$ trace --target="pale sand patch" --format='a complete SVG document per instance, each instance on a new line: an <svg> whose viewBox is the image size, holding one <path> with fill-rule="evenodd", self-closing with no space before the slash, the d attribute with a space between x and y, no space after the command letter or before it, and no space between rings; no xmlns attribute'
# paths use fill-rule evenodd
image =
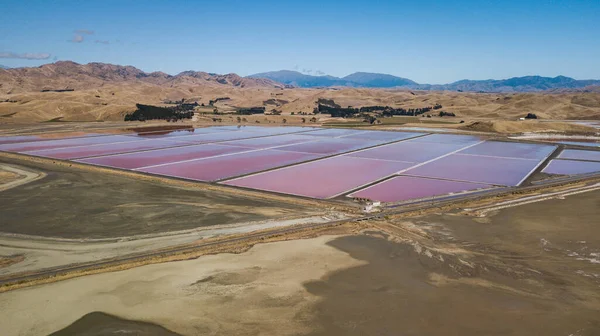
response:
<svg viewBox="0 0 600 336"><path fill-rule="evenodd" d="M36 180L42 178L47 174L39 172L34 172L16 167L0 163L0 191L4 191Z"/></svg>
<svg viewBox="0 0 600 336"><path fill-rule="evenodd" d="M204 227L195 229L118 238L96 239L55 239L42 237L4 234L0 232L0 257L5 256L19 255L23 256L23 260L17 263L11 263L4 266L0 262L0 275L32 271L65 265L88 262L117 257L133 253L140 253L189 243L219 236L240 234L281 227L314 223L324 223L333 219L343 219L343 214L331 213L326 216L317 216L284 220L270 220Z"/></svg>
<svg viewBox="0 0 600 336"><path fill-rule="evenodd" d="M345 253L327 245L335 236L323 236L318 238L261 244L242 254L222 254L202 257L195 260L150 265L119 272L95 275L0 294L0 323L3 335L45 335L63 328L89 312L100 311L130 319L156 323L182 335L209 334L242 334L285 335L309 332L312 318L310 308L320 299L304 290L303 282L320 279L330 272L364 264Z"/></svg>
<svg viewBox="0 0 600 336"><path fill-rule="evenodd" d="M2 184L10 182L16 180L20 178L20 175L11 172L0 170L0 184Z"/></svg>

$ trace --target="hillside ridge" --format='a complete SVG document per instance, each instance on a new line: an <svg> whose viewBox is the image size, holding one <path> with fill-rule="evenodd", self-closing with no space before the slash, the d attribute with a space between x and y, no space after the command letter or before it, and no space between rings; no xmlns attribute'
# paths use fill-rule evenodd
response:
<svg viewBox="0 0 600 336"><path fill-rule="evenodd" d="M47 90L58 90L71 89L82 90L100 87L106 84L131 83L142 82L163 86L171 86L181 83L196 85L247 87L281 88L285 85L263 78L247 78L232 74L223 75L192 71L185 71L173 76L162 72L145 72L133 66L126 66L95 62L84 64L80 64L70 61L59 61L54 63L46 64L36 67L26 67L6 69L0 69L0 93L9 94Z"/></svg>
<svg viewBox="0 0 600 336"><path fill-rule="evenodd" d="M266 72L247 76L247 78L264 78L273 80L284 84L307 88L340 86L351 87L380 88L401 88L430 91L454 91L477 92L534 92L554 90L577 90L586 89L593 86L600 86L600 80L578 80L560 75L555 77L531 76L514 77L506 79L472 80L467 79L445 84L420 84L410 79L381 73L357 72L344 77L324 76L316 76L304 74L296 71L284 70Z"/></svg>

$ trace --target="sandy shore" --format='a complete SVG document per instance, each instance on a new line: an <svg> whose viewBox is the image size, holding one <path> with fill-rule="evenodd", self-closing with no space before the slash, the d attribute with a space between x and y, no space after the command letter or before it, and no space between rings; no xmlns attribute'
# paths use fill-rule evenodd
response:
<svg viewBox="0 0 600 336"><path fill-rule="evenodd" d="M307 281L320 279L329 272L365 263L325 244L334 237L324 236L319 238L266 244L257 246L242 255L226 254L207 256L194 260L146 266L126 271L90 276L47 285L0 294L0 323L3 327L3 335L45 335L63 328L90 312L97 311L107 312L128 319L157 323L175 332L186 335L204 334L273 335L290 335L309 330L305 322L310 319L310 308L319 298L309 294L302 284Z"/></svg>

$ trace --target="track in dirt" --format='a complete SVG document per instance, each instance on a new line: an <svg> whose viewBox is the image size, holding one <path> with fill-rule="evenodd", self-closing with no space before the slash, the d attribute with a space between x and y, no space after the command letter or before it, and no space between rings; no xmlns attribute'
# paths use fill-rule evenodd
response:
<svg viewBox="0 0 600 336"><path fill-rule="evenodd" d="M515 192L521 194L535 192L576 182L592 182L598 178L598 174L589 176L585 180L578 178L562 179L558 181L549 181L543 184L511 190L502 189L480 194L431 203L421 203L404 206L400 209L364 216L359 218L338 220L324 223L312 223L263 232L250 233L240 237L232 237L194 245L178 246L158 251L125 256L108 260L92 262L43 270L37 272L14 277L8 276L0 278L0 292L12 289L13 286L23 287L58 277L72 278L86 272L94 272L98 273L113 268L134 264L147 264L154 263L153 259L165 258L192 253L198 253L208 249L241 243L252 245L271 237L287 235L300 232L331 227L346 223L380 219L390 215L398 215L424 211L430 209L437 209L459 203L470 202L511 194Z"/></svg>

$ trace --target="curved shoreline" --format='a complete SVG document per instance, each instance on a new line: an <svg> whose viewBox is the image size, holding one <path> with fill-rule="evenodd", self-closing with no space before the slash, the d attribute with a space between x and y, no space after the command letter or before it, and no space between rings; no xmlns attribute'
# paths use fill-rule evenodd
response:
<svg viewBox="0 0 600 336"><path fill-rule="evenodd" d="M5 183L0 185L0 192L25 184L32 182L39 179L43 178L47 175L42 172L35 172L21 168L18 168L14 166L6 164L0 164L0 170L4 170L9 172L14 173L22 177L16 180Z"/></svg>

